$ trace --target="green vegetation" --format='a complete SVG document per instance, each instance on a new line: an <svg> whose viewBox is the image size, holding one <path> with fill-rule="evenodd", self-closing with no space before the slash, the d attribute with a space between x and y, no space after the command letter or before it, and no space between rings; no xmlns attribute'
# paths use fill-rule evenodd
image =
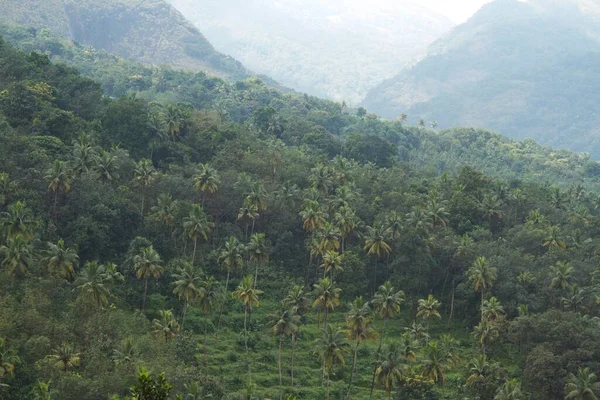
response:
<svg viewBox="0 0 600 400"><path fill-rule="evenodd" d="M274 398L525 399L595 398L598 394L600 323L598 165L585 156L540 147L532 141L516 142L488 132L469 129L442 131L383 121L365 111L352 116L339 104L297 94L277 92L256 78L230 83L204 75L145 68L122 60L103 76L93 62L108 63L109 56L97 52L83 58L85 49L75 45L63 49L64 57L98 79L98 83L41 54L17 51L2 39L0 47L0 391L2 399L270 399ZM21 48L52 42L31 31L22 37ZM137 68L145 87L127 78ZM121 82L117 90L103 92L111 80Z"/></svg>

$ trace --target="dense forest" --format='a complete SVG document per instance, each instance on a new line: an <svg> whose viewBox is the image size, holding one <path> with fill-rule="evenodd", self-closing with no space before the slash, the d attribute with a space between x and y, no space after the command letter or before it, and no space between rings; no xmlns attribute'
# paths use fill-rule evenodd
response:
<svg viewBox="0 0 600 400"><path fill-rule="evenodd" d="M214 77L140 65L51 37L46 31L5 30L0 44L0 398L9 400L230 399L592 399L600 395L596 373L600 371L600 235L599 200L600 166L586 155L544 148L532 141L517 142L487 131L466 128L438 131L429 120L407 127L404 117L386 122L365 110L294 93L282 93L256 78L230 83Z"/></svg>

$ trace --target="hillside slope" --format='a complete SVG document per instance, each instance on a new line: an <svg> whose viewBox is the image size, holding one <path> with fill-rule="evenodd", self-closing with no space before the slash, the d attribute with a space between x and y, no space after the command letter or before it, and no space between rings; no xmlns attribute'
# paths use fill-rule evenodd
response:
<svg viewBox="0 0 600 400"><path fill-rule="evenodd" d="M590 152L594 158L600 157L600 114L596 108L600 95L595 89L600 83L600 73L597 67L600 62L600 31L597 27L598 6L590 2L543 0L535 0L527 3L514 0L498 0L481 9L474 17L431 46L427 57L411 68L372 90L364 101L365 106L387 118L394 118L401 113L407 113L412 122L421 119L437 121L442 128L461 125L491 128L511 137L519 139L530 137L544 144Z"/></svg>
<svg viewBox="0 0 600 400"><path fill-rule="evenodd" d="M50 29L54 33L68 37L80 43L110 52L124 57L133 58L147 64L167 64L174 67L198 71L202 70L224 78L240 79L248 76L247 70L237 61L230 57L217 52L204 36L177 11L163 0L110 0L99 2L91 0L74 1L70 0L2 0L0 4L0 22L18 24L29 27Z"/></svg>
<svg viewBox="0 0 600 400"><path fill-rule="evenodd" d="M446 18L405 0L393 2L384 0L366 3L351 1L285 0L274 2L266 2L258 0L210 0L201 2L190 0L168 0L202 31L216 48L234 56L250 69L270 76L285 85L311 94L356 104L363 98L367 91L380 82L393 76L400 66L408 65L428 45L452 27L452 22Z"/></svg>

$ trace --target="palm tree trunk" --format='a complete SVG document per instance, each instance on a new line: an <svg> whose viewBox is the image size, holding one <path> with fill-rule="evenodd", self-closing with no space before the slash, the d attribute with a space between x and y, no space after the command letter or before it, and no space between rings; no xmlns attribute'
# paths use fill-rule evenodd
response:
<svg viewBox="0 0 600 400"><path fill-rule="evenodd" d="M246 306L245 308L245 312L244 325L244 329L245 333L244 340L246 353L248 353L247 336L248 335L247 328L247 320L248 310Z"/></svg>
<svg viewBox="0 0 600 400"><path fill-rule="evenodd" d="M145 310L146 300L147 293L148 281L148 277L146 277L145 280L145 286L143 299L142 312L143 314Z"/></svg>
<svg viewBox="0 0 600 400"><path fill-rule="evenodd" d="M279 381L280 389L282 389L282 347L283 335L280 335L279 341L278 356L279 377Z"/></svg>
<svg viewBox="0 0 600 400"><path fill-rule="evenodd" d="M450 314L448 320L448 326L449 328L453 317L454 308L455 292L454 280L453 278L452 288L451 305L450 310Z"/></svg>
<svg viewBox="0 0 600 400"><path fill-rule="evenodd" d="M324 310L324 319L323 330L326 331L327 327L328 308L325 305Z"/></svg>
<svg viewBox="0 0 600 400"><path fill-rule="evenodd" d="M54 222L56 225L57 210L58 192L58 188L54 193L53 212L52 211L53 215Z"/></svg>
<svg viewBox="0 0 600 400"><path fill-rule="evenodd" d="M195 236L194 239L194 243L193 256L192 265L196 264L195 263L195 259L197 247L197 236Z"/></svg>
<svg viewBox="0 0 600 400"><path fill-rule="evenodd" d="M388 318L384 318L384 326L380 338L377 351L378 361L380 361L381 357L381 350L384 336L385 336L387 322ZM370 397L368 398L371 398L373 393L376 375L377 367L377 365L375 365L372 376L372 378L370 390Z"/></svg>
<svg viewBox="0 0 600 400"><path fill-rule="evenodd" d="M183 333L184 330L184 326L186 317L186 313L188 305L188 301L187 299L184 303L184 308L183 313L181 329Z"/></svg>
<svg viewBox="0 0 600 400"><path fill-rule="evenodd" d="M327 399L329 400L330 398L330 382L329 375L329 371L328 369L326 373L326 377L327 395Z"/></svg>
<svg viewBox="0 0 600 400"><path fill-rule="evenodd" d="M252 224L251 235L255 234L254 233L255 225L255 219L253 218L252 220Z"/></svg>
<svg viewBox="0 0 600 400"><path fill-rule="evenodd" d="M481 321L483 324L483 312L484 296L484 292L485 290L482 286L481 306L481 310L480 308L481 314Z"/></svg>
<svg viewBox="0 0 600 400"><path fill-rule="evenodd" d="M257 261L256 264L255 270L254 283L254 288L255 290L257 285L258 269L259 264Z"/></svg>
<svg viewBox="0 0 600 400"><path fill-rule="evenodd" d="M360 341L357 340L357 342L354 353L351 373L349 385L347 395L347 399L351 399L350 398L352 387L353 379L355 372L356 363L357 359L357 353L360 342Z"/></svg>
<svg viewBox="0 0 600 400"><path fill-rule="evenodd" d="M291 370L291 385L293 388L294 384L294 373L295 353L295 346L296 338L294 333L292 336L292 351Z"/></svg>
<svg viewBox="0 0 600 400"><path fill-rule="evenodd" d="M222 318L222 314L224 305L225 298L223 302L220 306L219 312L219 316L217 328L216 337L218 337L218 332L220 331L220 327ZM230 269L228 269L227 272L226 284L225 289L225 295L227 294L229 281L230 277Z"/></svg>
<svg viewBox="0 0 600 400"><path fill-rule="evenodd" d="M141 204L140 213L143 219L144 214L145 196L144 192L142 189L141 200Z"/></svg>
<svg viewBox="0 0 600 400"><path fill-rule="evenodd" d="M206 369L207 365L207 325L208 325L205 321L204 330L204 337L203 356L203 361L205 369Z"/></svg>

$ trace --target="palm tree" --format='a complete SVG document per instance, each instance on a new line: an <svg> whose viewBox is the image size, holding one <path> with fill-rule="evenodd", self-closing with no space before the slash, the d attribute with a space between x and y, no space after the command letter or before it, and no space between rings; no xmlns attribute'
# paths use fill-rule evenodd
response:
<svg viewBox="0 0 600 400"><path fill-rule="evenodd" d="M192 263L195 264L198 237L202 237L206 241L208 238L208 234L215 225L208 218L201 206L197 204L194 204L192 209L189 214L188 217L184 218L183 227L189 238L193 240L194 244Z"/></svg>
<svg viewBox="0 0 600 400"><path fill-rule="evenodd" d="M432 194L428 201L427 208L427 212L429 216L431 223L431 227L440 226L445 227L448 223L448 218L450 215L446 208L448 202L444 200L440 201L437 197L437 194Z"/></svg>
<svg viewBox="0 0 600 400"><path fill-rule="evenodd" d="M503 318L505 312L499 300L495 297L491 297L490 299L484 302L482 312L483 317L485 321L490 322L496 322Z"/></svg>
<svg viewBox="0 0 600 400"><path fill-rule="evenodd" d="M266 210L267 206L266 199L267 195L266 191L263 186L260 182L254 182L249 192L244 201L245 205L255 205L257 210L262 211Z"/></svg>
<svg viewBox="0 0 600 400"><path fill-rule="evenodd" d="M177 205L177 201L173 199L171 195L167 194L160 194L157 200L157 205L151 208L151 212L155 215L166 225L171 225L175 219L174 215Z"/></svg>
<svg viewBox="0 0 600 400"><path fill-rule="evenodd" d="M350 398L357 359L358 348L363 341L371 340L375 340L377 334L372 328L373 319L371 307L363 301L362 297L358 297L351 305L346 317L346 322L347 326L346 333L349 339L356 342L354 353L350 379L347 395L347 398Z"/></svg>
<svg viewBox="0 0 600 400"><path fill-rule="evenodd" d="M108 304L108 299L110 295L110 291L107 285L111 280L107 275L107 271L106 267L101 265L95 261L87 261L81 273L75 282L76 288L80 292L80 296L85 300L90 300L100 309Z"/></svg>
<svg viewBox="0 0 600 400"><path fill-rule="evenodd" d="M30 394L32 400L52 400L54 391L50 389L51 381L45 382L39 380L34 384Z"/></svg>
<svg viewBox="0 0 600 400"><path fill-rule="evenodd" d="M9 277L12 277L16 275L23 276L27 273L29 269L34 263L33 249L26 238L20 235L17 235L10 238L6 241L6 244L0 247L0 257L1 261L0 266Z"/></svg>
<svg viewBox="0 0 600 400"><path fill-rule="evenodd" d="M543 243L543 246L548 248L550 251L560 249L566 249L566 243L560 234L560 228L557 226L551 226Z"/></svg>
<svg viewBox="0 0 600 400"><path fill-rule="evenodd" d="M293 309L284 309L275 314L271 315L268 324L271 328L271 333L275 336L279 338L278 355L279 379L279 384L282 388L282 347L284 336L293 336L298 332L300 323L300 316L295 313Z"/></svg>
<svg viewBox="0 0 600 400"><path fill-rule="evenodd" d="M294 309L296 313L302 316L307 312L308 312L311 306L311 302L307 295L307 293L304 286L300 285L296 285L289 289L287 296L282 300L282 304L287 308Z"/></svg>
<svg viewBox="0 0 600 400"><path fill-rule="evenodd" d="M151 161L147 159L141 159L136 165L134 171L134 176L133 181L134 185L141 187L141 206L140 213L143 217L144 213L145 195L146 188L152 184L156 177L157 173Z"/></svg>
<svg viewBox="0 0 600 400"><path fill-rule="evenodd" d="M583 305L584 299L584 289L579 289L577 285L572 285L570 293L565 296L561 297L561 302L565 310L570 311L574 311L576 312L584 309Z"/></svg>
<svg viewBox="0 0 600 400"><path fill-rule="evenodd" d="M344 271L342 266L343 262L343 256L335 251L329 250L323 254L323 262L321 266L324 270L324 278L328 273L333 281L335 271Z"/></svg>
<svg viewBox="0 0 600 400"><path fill-rule="evenodd" d="M239 210L237 217L237 221L242 220L246 221L245 238L247 240L248 234L249 222L252 221L252 232L254 232L255 221L259 218L260 214L258 212L258 208L253 204L244 204Z"/></svg>
<svg viewBox="0 0 600 400"><path fill-rule="evenodd" d="M181 330L179 324L172 311L173 310L159 310L160 319L153 319L153 331L157 334L162 335L167 343L177 335Z"/></svg>
<svg viewBox="0 0 600 400"><path fill-rule="evenodd" d="M418 300L417 315L416 313L417 318L422 318L425 320L429 321L430 318L441 318L439 311L441 304L431 293L426 299L422 299Z"/></svg>
<svg viewBox="0 0 600 400"><path fill-rule="evenodd" d="M227 270L227 275L225 288L225 292L227 292L229 283L230 273L238 270L243 268L244 264L243 254L245 249L243 245L235 237L231 236L225 244L220 253L219 259L223 268Z"/></svg>
<svg viewBox="0 0 600 400"><path fill-rule="evenodd" d="M319 192L326 196L332 188L333 184L332 178L333 178L331 169L327 166L323 164L319 164L311 170L311 172L308 178L310 184L314 188Z"/></svg>
<svg viewBox="0 0 600 400"><path fill-rule="evenodd" d="M467 275L469 280L473 285L475 292L481 291L481 305L482 321L483 319L483 306L486 288L491 288L497 278L497 270L495 267L491 267L485 257L478 257L471 267L467 271Z"/></svg>
<svg viewBox="0 0 600 400"><path fill-rule="evenodd" d="M332 222L326 221L321 228L317 233L317 239L318 243L317 248L318 252L323 255L329 251L339 251L340 247L340 233Z"/></svg>
<svg viewBox="0 0 600 400"><path fill-rule="evenodd" d="M490 365L487 356L484 354L479 354L478 356L473 358L469 363L468 366L470 374L466 381L466 386L471 386L477 382L481 381L485 378L489 371Z"/></svg>
<svg viewBox="0 0 600 400"><path fill-rule="evenodd" d="M384 257L388 257L392 250L390 246L387 242L389 237L385 228L382 225L374 227L367 227L367 232L365 238L365 243L363 250L367 252L367 254L375 256L377 261ZM377 267L374 269L373 280L374 287L377 287Z"/></svg>
<svg viewBox="0 0 600 400"><path fill-rule="evenodd" d="M72 179L71 173L67 168L67 164L59 160L55 160L52 168L47 171L44 178L50 183L48 189L54 193L53 210L53 216L56 220L56 210L58 198L60 192L66 193L70 191Z"/></svg>
<svg viewBox="0 0 600 400"><path fill-rule="evenodd" d="M247 338L248 334L247 325L247 320L250 313L251 316L252 308L259 305L259 297L264 291L259 290L254 287L254 283L251 275L246 275L233 293L233 297L236 298L242 302L244 306L244 320L245 342L245 348L247 353L248 351Z"/></svg>
<svg viewBox="0 0 600 400"><path fill-rule="evenodd" d="M405 333L409 335L412 339L416 340L421 343L427 342L429 339L429 334L427 330L423 325L415 321L408 327L404 328Z"/></svg>
<svg viewBox="0 0 600 400"><path fill-rule="evenodd" d="M38 223L34 218L32 213L28 207L23 203L18 201L8 206L7 211L0 213L0 223L7 238L8 238L20 235L29 240L33 238L32 232Z"/></svg>
<svg viewBox="0 0 600 400"><path fill-rule="evenodd" d="M0 209L4 207L7 203L9 198L11 186L11 182L9 178L9 174L4 172L3 172L1 173L0 174Z"/></svg>
<svg viewBox="0 0 600 400"><path fill-rule="evenodd" d="M395 343L390 344L383 360L376 370L376 378L378 385L383 385L391 400L391 394L395 386L401 382L403 378L403 357L401 352Z"/></svg>
<svg viewBox="0 0 600 400"><path fill-rule="evenodd" d="M194 182L194 186L196 190L203 193L202 200L202 205L204 205L205 198L204 193L214 194L218 191L220 183L220 178L217 170L212 167L207 163L203 164L200 164L200 168L197 174L193 178Z"/></svg>
<svg viewBox="0 0 600 400"><path fill-rule="evenodd" d="M571 281L571 276L574 270L570 262L557 261L555 265L550 267L550 278L551 276L550 288L560 288L563 292L567 290L571 286L570 279Z"/></svg>
<svg viewBox="0 0 600 400"><path fill-rule="evenodd" d="M75 249L65 247L65 242L61 239L56 243L58 244L48 243L48 250L45 251L45 255L44 262L47 266L48 274L57 275L71 282L74 280L76 272L75 270L79 263L79 257Z"/></svg>
<svg viewBox="0 0 600 400"><path fill-rule="evenodd" d="M334 217L333 222L335 226L340 233L341 239L341 253L343 254L345 250L345 244L347 239L350 235L356 228L359 222L359 219L356 215L354 210L347 206L343 206L335 213Z"/></svg>
<svg viewBox="0 0 600 400"><path fill-rule="evenodd" d="M184 300L184 306L181 327L182 331L184 327L187 308L190 302L198 299L201 295L201 287L202 279L200 270L196 269L189 263L184 263L183 267L179 267L176 273L172 274L175 280L172 284L175 286L173 293L177 295L180 300Z"/></svg>
<svg viewBox="0 0 600 400"><path fill-rule="evenodd" d="M397 211L393 211L388 215L387 215L385 219L386 233L392 241L399 239L404 229L403 224L403 219L401 214Z"/></svg>
<svg viewBox="0 0 600 400"><path fill-rule="evenodd" d="M183 111L178 105L172 104L168 104L164 109L165 123L167 128L167 132L170 137L174 138L180 135L182 129L185 123L185 116Z"/></svg>
<svg viewBox="0 0 600 400"><path fill-rule="evenodd" d="M117 157L110 152L105 150L101 150L99 155L96 160L96 164L94 166L94 170L97 174L100 181L105 184L119 179L119 175L118 171L119 167L119 161Z"/></svg>
<svg viewBox="0 0 600 400"><path fill-rule="evenodd" d="M65 373L69 369L74 368L79 366L81 361L80 353L75 352L73 345L63 342L62 344L54 348L52 352L48 357L51 360L55 362L56 366L61 368Z"/></svg>
<svg viewBox="0 0 600 400"><path fill-rule="evenodd" d="M334 283L327 278L324 278L314 285L314 292L313 292L315 299L311 307L315 308L320 307L324 313L324 319L323 330L327 329L328 310L334 310L340 303L340 299L341 289L337 288Z"/></svg>
<svg viewBox="0 0 600 400"><path fill-rule="evenodd" d="M431 341L424 349L424 357L422 361L422 371L424 376L430 379L434 382L440 381L445 382L447 366L447 355L442 347L435 341Z"/></svg>
<svg viewBox="0 0 600 400"><path fill-rule="evenodd" d="M487 345L492 343L499 335L498 329L494 324L487 322L484 320L474 328L473 336L477 342L481 347L483 354L486 354Z"/></svg>
<svg viewBox="0 0 600 400"><path fill-rule="evenodd" d="M118 367L124 364L129 364L134 365L140 353L132 337L127 337L119 346L118 348L113 349L112 359L116 366Z"/></svg>
<svg viewBox="0 0 600 400"><path fill-rule="evenodd" d="M148 282L149 278L152 277L156 280L158 280L163 270L161 257L152 246L149 246L141 249L139 254L135 255L133 259L134 267L136 271L136 275L138 279L144 279L144 292L142 308L142 313L144 312L146 303Z"/></svg>
<svg viewBox="0 0 600 400"><path fill-rule="evenodd" d="M526 398L521 389L521 385L515 378L504 383L500 388L494 398L494 400L525 400Z"/></svg>
<svg viewBox="0 0 600 400"><path fill-rule="evenodd" d="M565 386L565 394L566 392L565 400L597 400L600 392L600 383L596 382L597 378L595 374L588 368L579 368L577 374L570 373L567 379L567 383Z"/></svg>
<svg viewBox="0 0 600 400"><path fill-rule="evenodd" d="M257 284L258 271L258 267L260 263L268 262L269 258L269 253L266 238L264 233L259 233L257 234L253 234L250 239L250 243L246 246L246 250L249 255L250 261L255 263L256 269L255 267L254 283Z"/></svg>
<svg viewBox="0 0 600 400"><path fill-rule="evenodd" d="M213 277L208 277L201 282L200 287L199 299L198 303L200 310L204 313L207 320L221 297L221 292L217 283ZM203 352L204 364L206 368L207 335L208 320L204 324L204 347Z"/></svg>
<svg viewBox="0 0 600 400"><path fill-rule="evenodd" d="M2 382L3 378L14 375L15 365L21 361L12 348L8 348L4 337L0 337L0 386L2 386Z"/></svg>
<svg viewBox="0 0 600 400"><path fill-rule="evenodd" d="M81 135L78 141L73 141L73 149L71 161L72 168L75 174L79 176L90 171L97 162L98 155L95 147L92 145L88 135Z"/></svg>
<svg viewBox="0 0 600 400"><path fill-rule="evenodd" d="M342 329L331 327L333 326L329 326L323 330L322 337L315 342L315 351L322 363L323 369L323 373L326 379L327 385L327 398L329 398L329 376L334 365L345 365L345 358L349 344L349 343Z"/></svg>
<svg viewBox="0 0 600 400"><path fill-rule="evenodd" d="M303 220L303 228L310 232L314 232L322 228L326 221L326 215L321 209L318 202L312 200L307 202L306 202L302 210L299 214Z"/></svg>

